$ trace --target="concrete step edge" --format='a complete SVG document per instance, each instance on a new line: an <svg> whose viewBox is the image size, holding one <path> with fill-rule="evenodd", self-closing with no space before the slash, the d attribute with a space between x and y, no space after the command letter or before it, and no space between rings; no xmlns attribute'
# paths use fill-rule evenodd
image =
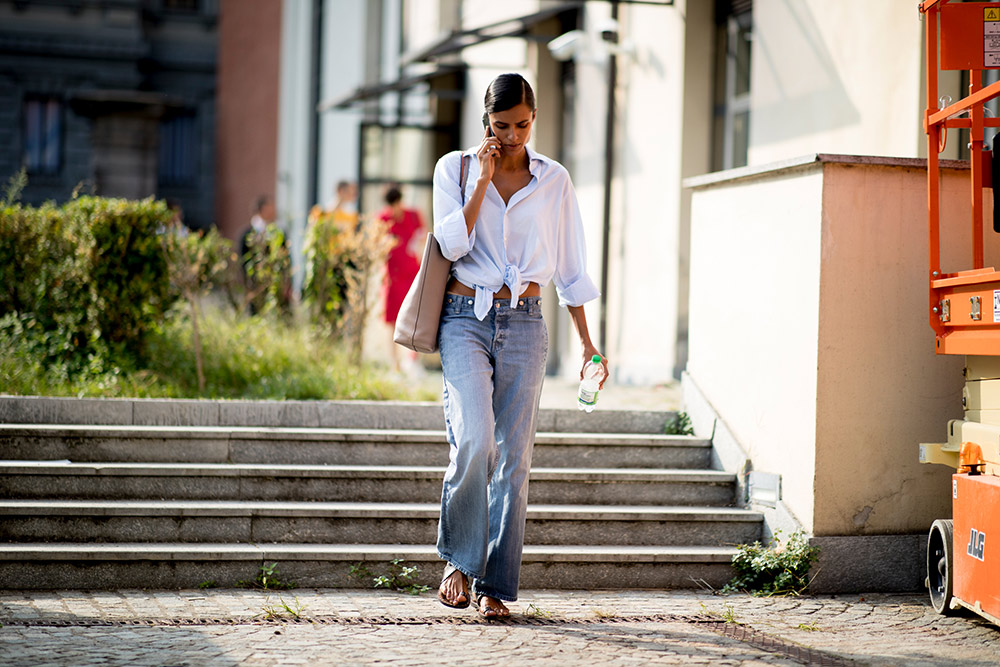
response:
<svg viewBox="0 0 1000 667"><path fill-rule="evenodd" d="M220 560L259 561L386 561L398 558L414 561L440 561L435 547L431 545L333 544L262 544L188 543L137 544L125 543L75 544L68 543L23 543L0 545L0 561L216 561ZM638 563L643 562L729 563L738 549L730 547L692 546L683 547L649 546L525 545L522 562L576 562Z"/></svg>
<svg viewBox="0 0 1000 667"><path fill-rule="evenodd" d="M438 443L446 442L445 430L381 428L222 426L89 425L0 423L0 437L89 437L96 438L234 440L284 440L344 442ZM711 447L710 441L704 438L646 433L551 432L539 430L535 440L535 445L574 445L641 446L660 445L682 447Z"/></svg>
<svg viewBox="0 0 1000 667"><path fill-rule="evenodd" d="M28 475L48 476L129 477L207 477L274 478L421 479L441 480L446 469L444 466L396 466L275 464L271 465L218 463L79 463L56 461L25 461L0 461L0 476ZM736 475L724 471L689 469L593 468L532 468L530 479L534 481L677 482L735 483Z"/></svg>
<svg viewBox="0 0 1000 667"><path fill-rule="evenodd" d="M324 518L437 519L441 507L434 503L303 502L241 501L146 501L136 500L114 501L72 500L0 500L0 517L28 516L65 517L199 517L320 517ZM534 520L620 521L678 521L757 522L763 520L763 513L740 508L681 506L549 505L528 505L527 518Z"/></svg>
<svg viewBox="0 0 1000 667"><path fill-rule="evenodd" d="M403 424L425 428L440 428L443 407L440 402L370 401L351 400L343 401L241 400L111 399L23 396L0 396L0 423L147 424L266 426L353 426L380 428ZM659 433L668 419L676 413L668 410L601 410L594 414L581 413L572 406L561 409L542 408L538 413L539 430L590 430L606 428L608 424L617 424L616 430L631 432Z"/></svg>

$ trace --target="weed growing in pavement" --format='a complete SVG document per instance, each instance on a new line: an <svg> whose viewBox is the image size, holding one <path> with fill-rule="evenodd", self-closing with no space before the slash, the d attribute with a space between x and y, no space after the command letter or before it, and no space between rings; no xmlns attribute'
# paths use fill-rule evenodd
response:
<svg viewBox="0 0 1000 667"><path fill-rule="evenodd" d="M199 589L210 589L217 588L217 584L215 580L208 580L201 582L198 586Z"/></svg>
<svg viewBox="0 0 1000 667"><path fill-rule="evenodd" d="M722 590L723 593L746 592L756 596L785 595L796 595L805 590L809 582L808 575L811 564L817 560L820 549L811 545L801 531L795 531L784 545L780 541L780 531L776 531L774 541L767 547L762 546L759 541L749 544L739 545L738 552L732 557L732 564L737 574Z"/></svg>
<svg viewBox="0 0 1000 667"><path fill-rule="evenodd" d="M611 619L616 617L618 615L613 611L609 611L599 608L595 608L590 611L599 619Z"/></svg>
<svg viewBox="0 0 1000 667"><path fill-rule="evenodd" d="M669 435L694 435L694 431L689 417L687 413L682 411L675 414L673 418L666 421L664 428L664 434Z"/></svg>
<svg viewBox="0 0 1000 667"><path fill-rule="evenodd" d="M272 604L270 596L266 597L262 610L264 617L269 620L287 617L298 619L300 618L305 608L295 596L293 605L289 605L279 594L279 600L277 605Z"/></svg>
<svg viewBox="0 0 1000 667"><path fill-rule="evenodd" d="M527 609L525 611L525 615L530 617L541 618L548 618L552 616L552 612L542 609L538 607L533 603L528 605Z"/></svg>
<svg viewBox="0 0 1000 667"><path fill-rule="evenodd" d="M815 621L810 623L802 623L798 624L797 629L805 631L819 631L820 629Z"/></svg>
<svg viewBox="0 0 1000 667"><path fill-rule="evenodd" d="M724 607L724 612L722 613L722 617L727 623L734 624L738 624L739 622L736 617L735 610L731 604L725 602Z"/></svg>
<svg viewBox="0 0 1000 667"><path fill-rule="evenodd" d="M374 588L388 588L394 590L406 592L412 595L416 595L429 590L428 586L421 585L414 583L419 570L418 566L403 566L403 559L395 559L390 562L390 570L388 575L382 575L374 578Z"/></svg>
<svg viewBox="0 0 1000 667"><path fill-rule="evenodd" d="M244 580L237 582L237 586L248 588L258 588L266 590L281 589L291 589L296 587L295 582L283 582L278 579L279 571L276 562L269 565L265 562L260 567L256 579L252 581Z"/></svg>
<svg viewBox="0 0 1000 667"><path fill-rule="evenodd" d="M349 567L349 576L364 580L371 580L374 588L386 588L415 595L428 591L428 586L417 584L416 579L420 569L416 566L403 566L404 559L394 559L390 561L388 574L376 576L362 561Z"/></svg>
<svg viewBox="0 0 1000 667"><path fill-rule="evenodd" d="M722 612L711 609L703 603L699 602L703 614L712 617L721 619L725 622L731 624L740 624L740 621L736 618L735 608L729 603L725 603Z"/></svg>

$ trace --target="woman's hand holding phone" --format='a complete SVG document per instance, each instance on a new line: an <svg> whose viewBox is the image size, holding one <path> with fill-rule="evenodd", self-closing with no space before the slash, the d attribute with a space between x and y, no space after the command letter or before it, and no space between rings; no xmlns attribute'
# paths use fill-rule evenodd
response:
<svg viewBox="0 0 1000 667"><path fill-rule="evenodd" d="M484 136L480 147L477 153L480 169L480 177L491 180L495 169L495 158L499 157L500 143L493 134L487 121L484 132Z"/></svg>

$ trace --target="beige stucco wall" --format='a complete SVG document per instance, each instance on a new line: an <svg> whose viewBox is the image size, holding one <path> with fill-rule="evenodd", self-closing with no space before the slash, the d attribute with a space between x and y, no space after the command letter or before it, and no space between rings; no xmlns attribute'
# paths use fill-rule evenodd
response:
<svg viewBox="0 0 1000 667"><path fill-rule="evenodd" d="M949 468L922 464L917 461L917 442L944 442L946 419L961 417L962 357L939 357L934 354L934 337L926 316L927 301L926 176L925 169L827 164L823 197L823 257L819 317L815 495L814 532L819 535L876 534L924 532L934 519L950 516ZM945 171L942 207L946 225L943 235L945 267L971 268L970 254L968 172Z"/></svg>
<svg viewBox="0 0 1000 667"><path fill-rule="evenodd" d="M805 528L811 529L815 443L818 303L820 270L822 173L817 166L761 178L722 183L693 191L691 241L690 328L688 372L746 450L757 470L781 474L785 502Z"/></svg>
<svg viewBox="0 0 1000 667"><path fill-rule="evenodd" d="M920 156L924 102L922 95L922 25L915 0L755 0L754 5L754 34L751 58L751 118L749 164L760 165L809 153L821 152L906 157Z"/></svg>
<svg viewBox="0 0 1000 667"><path fill-rule="evenodd" d="M926 171L911 162L900 166L872 165L849 159L766 171L753 177L699 184L693 191L689 375L747 452L756 470L782 474L783 503L803 527L817 536L924 532L933 519L949 516L948 468L917 464L917 444L944 440L946 420L961 416L962 357L937 357L927 315ZM968 172L945 169L943 173L943 262L946 269L968 268Z"/></svg>

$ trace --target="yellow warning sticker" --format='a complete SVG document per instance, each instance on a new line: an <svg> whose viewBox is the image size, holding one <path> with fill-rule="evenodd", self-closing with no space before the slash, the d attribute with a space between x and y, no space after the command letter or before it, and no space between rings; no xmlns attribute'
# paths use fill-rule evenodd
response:
<svg viewBox="0 0 1000 667"><path fill-rule="evenodd" d="M984 8L984 21L991 22L995 22L1000 21L1000 9L993 7Z"/></svg>

